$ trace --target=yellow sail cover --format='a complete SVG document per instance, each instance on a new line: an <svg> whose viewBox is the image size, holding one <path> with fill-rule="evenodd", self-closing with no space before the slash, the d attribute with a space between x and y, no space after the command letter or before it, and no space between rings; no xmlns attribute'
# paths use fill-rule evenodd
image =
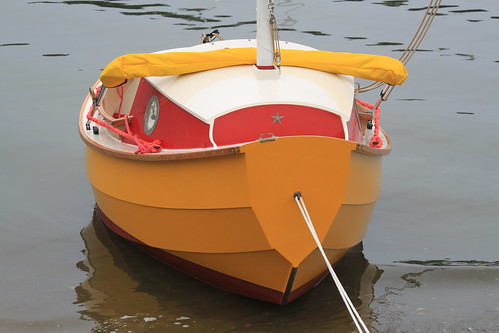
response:
<svg viewBox="0 0 499 333"><path fill-rule="evenodd" d="M121 85L128 79L142 77L179 75L238 65L251 65L256 64L256 48L249 47L247 48L235 48L198 52L176 52L131 54L120 56L107 65L101 74L100 79L104 86L113 87ZM385 56L324 51L308 50L281 49L281 65L313 69L331 73L349 75L364 79L383 82L392 85L399 85L403 83L407 76L405 65L398 60Z"/></svg>

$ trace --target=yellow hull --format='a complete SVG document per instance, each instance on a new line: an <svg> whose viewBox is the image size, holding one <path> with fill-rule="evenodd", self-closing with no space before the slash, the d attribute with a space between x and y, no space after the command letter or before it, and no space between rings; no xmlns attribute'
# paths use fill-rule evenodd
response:
<svg viewBox="0 0 499 333"><path fill-rule="evenodd" d="M132 159L120 156L87 142L86 155L87 174L93 187L97 204L106 222L122 235L132 240L155 256L169 258L164 260L197 277L219 287L245 295L281 304L290 301L315 285L325 275L326 267L292 195L299 190L306 202L312 220L330 261L334 264L352 247L361 241L366 232L373 208L380 190L382 155L362 151L363 146L354 142L324 137L283 137L274 141L249 143L236 149L230 154L212 157L175 159L165 158L152 159L135 155Z"/></svg>

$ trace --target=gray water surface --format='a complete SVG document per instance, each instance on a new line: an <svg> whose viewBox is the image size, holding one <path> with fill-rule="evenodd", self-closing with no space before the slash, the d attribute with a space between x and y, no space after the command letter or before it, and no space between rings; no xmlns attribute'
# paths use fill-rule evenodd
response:
<svg viewBox="0 0 499 333"><path fill-rule="evenodd" d="M46 1L2 0L0 4L0 89L2 124L0 134L0 332L351 332L355 329L330 277L290 306L279 307L220 292L160 264L105 231L94 216L94 201L84 170L83 146L77 131L77 116L85 94L108 62L121 54L147 52L196 44L203 33L218 29L225 39L255 37L254 2L246 0L102 1ZM363 248L356 248L336 270L370 330L374 332L499 332L499 151L498 147L499 43L499 2L495 0L445 1L425 41L407 66L410 75L403 87L397 87L382 107L381 124L392 137L393 152L384 159L383 188ZM302 1L275 1L281 39L301 43L323 50L380 54L398 58L416 30L428 2L420 0ZM377 96L369 93L358 97L373 103Z"/></svg>

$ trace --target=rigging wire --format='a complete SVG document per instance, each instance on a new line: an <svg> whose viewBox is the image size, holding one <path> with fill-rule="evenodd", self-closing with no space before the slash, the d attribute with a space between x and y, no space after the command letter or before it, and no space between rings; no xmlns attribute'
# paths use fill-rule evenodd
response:
<svg viewBox="0 0 499 333"><path fill-rule="evenodd" d="M272 0L269 0L269 6L268 4L269 12L269 22L271 29L272 36L273 42L273 58L274 64L279 71L280 71L281 63L281 55L279 39L279 35L277 23L274 13L274 8L275 6Z"/></svg>
<svg viewBox="0 0 499 333"><path fill-rule="evenodd" d="M441 0L430 0L426 10L423 18L418 28L410 42L407 46L399 59L404 65L410 60L417 50L421 43L424 39L437 13L441 3ZM384 84L381 82L374 82L367 85L356 89L356 93L360 93L369 91L378 88Z"/></svg>

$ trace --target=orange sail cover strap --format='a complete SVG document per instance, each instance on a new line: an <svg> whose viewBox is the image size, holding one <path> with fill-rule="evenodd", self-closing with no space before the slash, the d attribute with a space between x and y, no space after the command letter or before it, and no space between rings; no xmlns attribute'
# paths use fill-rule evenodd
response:
<svg viewBox="0 0 499 333"><path fill-rule="evenodd" d="M101 74L100 79L104 86L113 87L123 84L127 79L152 76L164 76L179 75L232 66L256 64L256 48L233 48L199 52L177 52L130 54L118 57L108 64ZM383 82L392 85L399 85L403 83L407 76L405 65L398 60L385 56L309 50L281 49L281 65L313 69L331 73L349 75L364 79Z"/></svg>

